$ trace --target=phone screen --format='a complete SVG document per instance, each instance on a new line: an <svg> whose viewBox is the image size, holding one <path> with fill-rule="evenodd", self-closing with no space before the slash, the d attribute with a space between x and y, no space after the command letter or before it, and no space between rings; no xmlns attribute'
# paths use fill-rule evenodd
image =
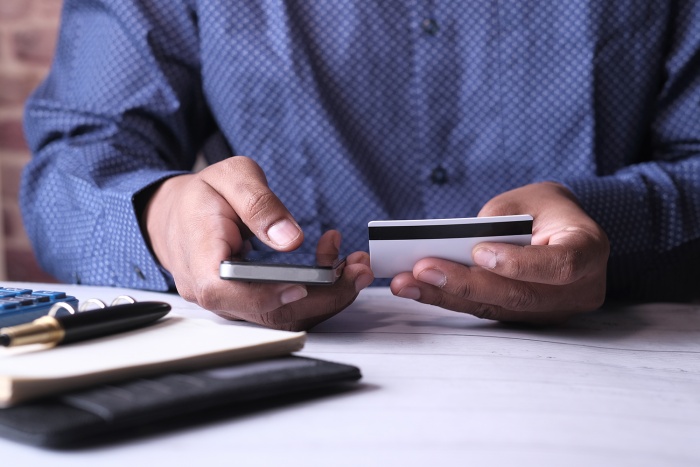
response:
<svg viewBox="0 0 700 467"><path fill-rule="evenodd" d="M263 282L282 282L312 284L333 284L340 276L345 263L345 258L334 255L321 255L310 253L287 252L251 251L242 258L232 258L222 261L220 267L220 277L224 279Z"/></svg>

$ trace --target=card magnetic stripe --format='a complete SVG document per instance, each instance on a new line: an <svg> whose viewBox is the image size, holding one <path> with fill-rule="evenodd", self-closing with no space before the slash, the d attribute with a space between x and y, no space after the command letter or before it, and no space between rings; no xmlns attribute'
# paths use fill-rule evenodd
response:
<svg viewBox="0 0 700 467"><path fill-rule="evenodd" d="M393 226L369 227L369 240L407 240L453 238L488 237L523 235L528 235L532 233L532 219L522 221L495 222L467 224L434 225Z"/></svg>

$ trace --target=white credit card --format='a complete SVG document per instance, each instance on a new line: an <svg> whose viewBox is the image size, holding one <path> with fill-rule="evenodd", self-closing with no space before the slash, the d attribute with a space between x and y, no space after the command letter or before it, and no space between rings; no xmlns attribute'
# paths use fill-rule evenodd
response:
<svg viewBox="0 0 700 467"><path fill-rule="evenodd" d="M445 259L467 265L474 265L471 252L474 246L482 242L500 242L521 245L531 244L533 218L529 215L510 215L504 216L443 219L403 220L379 220L368 222L370 259L372 270L376 278L390 278L401 272L412 271L413 267L420 259L431 257Z"/></svg>

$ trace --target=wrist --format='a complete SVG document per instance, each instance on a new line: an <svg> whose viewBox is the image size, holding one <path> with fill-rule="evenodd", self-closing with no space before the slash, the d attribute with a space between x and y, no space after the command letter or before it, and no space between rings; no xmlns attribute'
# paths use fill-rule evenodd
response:
<svg viewBox="0 0 700 467"><path fill-rule="evenodd" d="M187 174L168 178L154 185L150 190L150 195L145 203L139 219L143 237L151 252L159 264L168 271L170 271L168 256L168 251L166 247L168 243L169 220L174 218L174 210L177 205L176 197L191 175Z"/></svg>

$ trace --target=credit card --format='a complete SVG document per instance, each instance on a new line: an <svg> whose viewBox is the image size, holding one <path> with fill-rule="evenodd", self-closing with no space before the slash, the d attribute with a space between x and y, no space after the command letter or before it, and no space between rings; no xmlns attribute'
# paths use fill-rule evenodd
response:
<svg viewBox="0 0 700 467"><path fill-rule="evenodd" d="M404 220L376 220L368 223L371 268L376 278L390 278L401 272L412 271L413 267L420 259L431 257L449 260L467 265L474 265L471 253L474 246L483 242L500 242L521 245L531 244L533 218L529 215L500 216L467 218Z"/></svg>

